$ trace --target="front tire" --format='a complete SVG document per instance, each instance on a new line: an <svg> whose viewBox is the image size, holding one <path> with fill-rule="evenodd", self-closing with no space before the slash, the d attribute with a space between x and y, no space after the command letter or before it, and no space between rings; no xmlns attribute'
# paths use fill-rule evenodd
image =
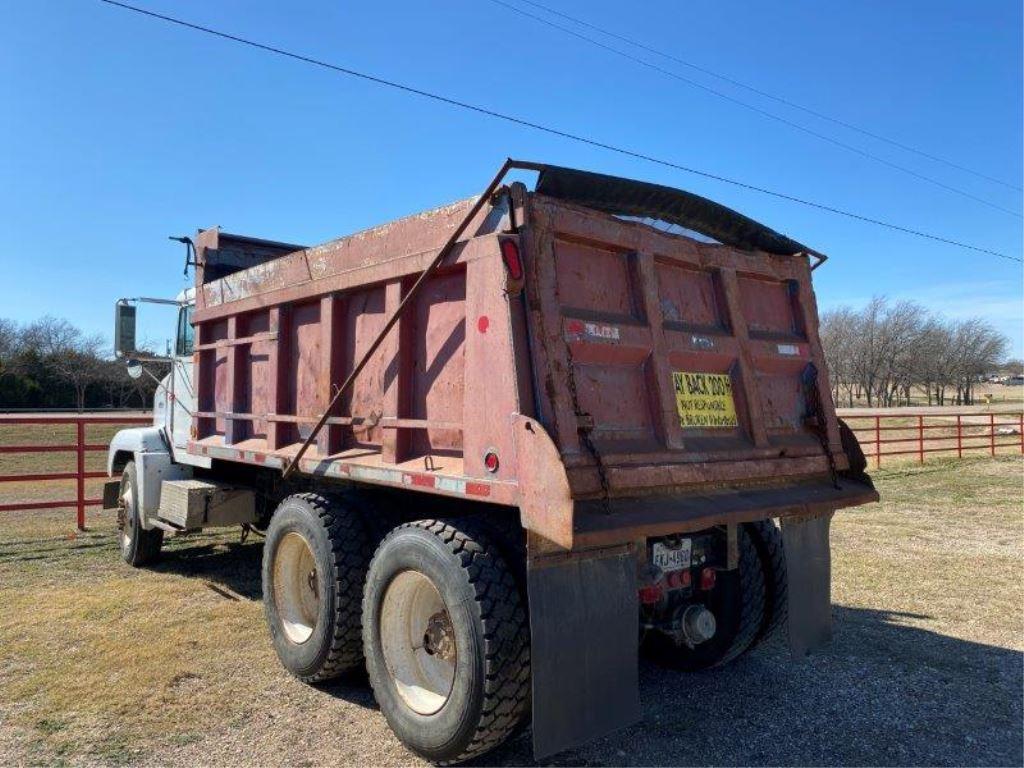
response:
<svg viewBox="0 0 1024 768"><path fill-rule="evenodd" d="M262 576L264 609L274 648L286 669L301 680L312 683L328 680L359 667L362 662L361 629L361 599L370 543L362 518L346 499L313 493L303 493L288 497L278 506L267 529L263 555Z"/></svg>
<svg viewBox="0 0 1024 768"><path fill-rule="evenodd" d="M163 530L159 529L146 530L142 526L141 500L138 491L139 487L135 462L131 461L125 467L121 478L119 512L119 542L121 554L125 562L134 567L141 567L156 562L159 558L163 541Z"/></svg>
<svg viewBox="0 0 1024 768"><path fill-rule="evenodd" d="M530 671L529 632L525 602L512 569L499 552L497 538L483 526L470 520L447 521L427 520L402 525L387 535L375 554L368 573L363 606L363 639L368 675L378 703L395 735L409 748L428 760L448 764L464 761L495 748L513 733L529 709Z"/></svg>

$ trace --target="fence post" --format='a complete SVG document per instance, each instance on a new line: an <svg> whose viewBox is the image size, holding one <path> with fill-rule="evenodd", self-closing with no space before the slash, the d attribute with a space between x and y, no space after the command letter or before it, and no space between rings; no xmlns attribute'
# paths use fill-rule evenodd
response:
<svg viewBox="0 0 1024 768"><path fill-rule="evenodd" d="M881 456L880 427L880 416L876 414L874 418L875 422L875 451L876 469L880 467Z"/></svg>
<svg viewBox="0 0 1024 768"><path fill-rule="evenodd" d="M1020 435L1021 449L1021 453L1024 454L1024 411L1019 416L1019 429L1018 434Z"/></svg>
<svg viewBox="0 0 1024 768"><path fill-rule="evenodd" d="M990 412L990 455L994 457L995 455L995 421L994 423L995 414Z"/></svg>
<svg viewBox="0 0 1024 768"><path fill-rule="evenodd" d="M956 417L957 441L957 446L958 458L962 458L962 416L958 413Z"/></svg>
<svg viewBox="0 0 1024 768"><path fill-rule="evenodd" d="M918 443L919 463L924 464L924 446L923 415L918 414Z"/></svg>
<svg viewBox="0 0 1024 768"><path fill-rule="evenodd" d="M85 421L81 418L76 418L77 446L77 526L79 531L85 531Z"/></svg>

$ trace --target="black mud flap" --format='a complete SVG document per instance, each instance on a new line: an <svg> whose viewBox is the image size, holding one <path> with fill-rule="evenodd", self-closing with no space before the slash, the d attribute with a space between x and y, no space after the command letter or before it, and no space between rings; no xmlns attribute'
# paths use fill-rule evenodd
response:
<svg viewBox="0 0 1024 768"><path fill-rule="evenodd" d="M537 760L584 743L639 721L638 648L639 612L635 557L626 547L609 551L530 559L528 574L532 672L532 723L534 756Z"/></svg>
<svg viewBox="0 0 1024 768"><path fill-rule="evenodd" d="M119 506L121 478L106 481L103 486L102 507L103 511L116 510Z"/></svg>
<svg viewBox="0 0 1024 768"><path fill-rule="evenodd" d="M828 644L831 640L831 570L829 537L832 512L815 515L805 515L782 518L782 531L788 576L788 628L790 648L794 656L801 657Z"/></svg>

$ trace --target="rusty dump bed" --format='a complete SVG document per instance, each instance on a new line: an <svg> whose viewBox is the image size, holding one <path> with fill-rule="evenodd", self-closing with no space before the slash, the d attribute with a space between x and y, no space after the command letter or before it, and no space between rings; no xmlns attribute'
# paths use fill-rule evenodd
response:
<svg viewBox="0 0 1024 768"><path fill-rule="evenodd" d="M565 547L610 543L723 523L844 507L876 498L868 480L848 471L819 343L810 265L822 256L722 206L675 189L530 163L540 173L534 192L518 181L488 197L457 244L412 299L365 369L341 397L297 466L301 472L516 506L528 528ZM301 248L206 230L197 236L196 378L198 404L189 451L214 458L285 468L298 453L337 390L475 203L470 199L314 247Z"/></svg>

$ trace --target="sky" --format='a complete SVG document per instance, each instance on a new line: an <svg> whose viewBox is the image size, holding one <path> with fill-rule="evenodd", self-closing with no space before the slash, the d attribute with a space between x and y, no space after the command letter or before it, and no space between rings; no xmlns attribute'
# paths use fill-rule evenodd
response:
<svg viewBox="0 0 1024 768"><path fill-rule="evenodd" d="M820 309L862 304L875 295L915 300L950 317L984 316L1011 339L1013 355L1024 355L1022 264L891 231L484 117L141 17L94 0L0 0L0 316L26 322L48 313L111 337L114 300L122 296L174 296L185 284L182 246L166 239L210 226L267 239L312 244L478 193L507 155L679 186L728 205L830 256L814 278ZM485 0L410 2L134 0L139 6L702 170L1015 256L1022 256L1022 219L798 131ZM987 175L1022 187L1022 12L1019 0L978 2L715 2L543 0L544 4L713 71ZM834 125L590 31L602 42L1011 211L1022 211L1022 193ZM173 336L173 320L152 307L142 307L143 338Z"/></svg>

